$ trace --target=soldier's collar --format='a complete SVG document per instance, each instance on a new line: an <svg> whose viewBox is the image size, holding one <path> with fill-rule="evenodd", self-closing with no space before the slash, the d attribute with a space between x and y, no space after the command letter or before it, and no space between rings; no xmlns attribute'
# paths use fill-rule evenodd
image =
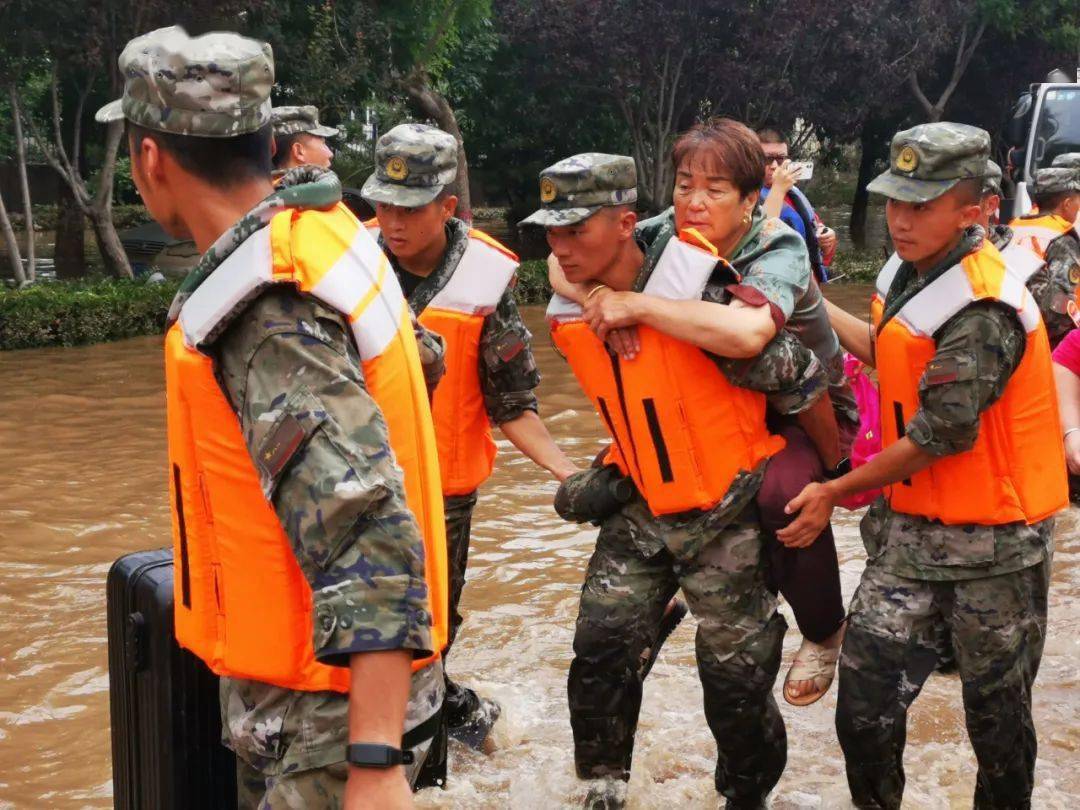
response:
<svg viewBox="0 0 1080 810"><path fill-rule="evenodd" d="M310 166L302 166L287 172L272 193L265 198L220 236L183 280L170 307L168 315L168 324L175 322L185 301L219 265L253 234L268 224L274 215L287 208L306 209L327 209L341 201L341 185L335 173Z"/></svg>

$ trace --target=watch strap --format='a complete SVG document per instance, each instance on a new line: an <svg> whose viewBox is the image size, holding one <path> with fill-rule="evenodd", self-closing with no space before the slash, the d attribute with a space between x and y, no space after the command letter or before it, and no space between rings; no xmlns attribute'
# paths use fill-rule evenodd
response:
<svg viewBox="0 0 1080 810"><path fill-rule="evenodd" d="M384 744L352 743L347 746L346 753L346 759L349 764L361 767L383 769L403 764L413 764L414 756L410 750L403 750Z"/></svg>

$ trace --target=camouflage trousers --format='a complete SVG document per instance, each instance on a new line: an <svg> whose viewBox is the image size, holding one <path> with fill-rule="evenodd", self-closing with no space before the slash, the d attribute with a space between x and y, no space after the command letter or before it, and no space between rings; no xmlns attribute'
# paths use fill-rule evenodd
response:
<svg viewBox="0 0 1080 810"><path fill-rule="evenodd" d="M1049 561L1019 571L990 577L957 581L921 581L899 577L870 562L853 600L840 662L836 727L845 756L848 782L856 808L900 808L905 781L902 759L905 744L907 711L951 640L960 677L967 729L978 763L974 808L1029 808L1037 747L1031 712L1031 694L1044 646L1050 567Z"/></svg>
<svg viewBox="0 0 1080 810"><path fill-rule="evenodd" d="M468 494L457 496L445 496L444 501L445 521L448 550L449 596L449 640L443 656L445 662L463 620L459 607L465 581L470 542L472 517L478 494L474 491Z"/></svg>
<svg viewBox="0 0 1080 810"><path fill-rule="evenodd" d="M641 651L654 642L665 607L680 586L697 621L696 654L704 695L705 717L719 749L714 784L733 807L758 807L778 780L786 763L786 733L772 690L780 663L782 640L786 625L765 582L761 532L755 505L749 505L731 522L694 547L691 558L680 558L667 547L647 556L634 541L632 530L621 513L609 518L602 526L582 590L568 685L568 694L578 777L585 779L604 777L629 779L634 739L642 697Z"/></svg>
<svg viewBox="0 0 1080 810"><path fill-rule="evenodd" d="M348 767L345 761L345 748L348 743L348 695L335 692L297 692L253 681L221 678L222 742L237 754L238 810L336 810L342 806ZM436 663L413 674L404 729L406 733L427 720L442 706L444 690L442 664ZM430 739L411 749L416 762L406 767L406 777L414 784L431 748Z"/></svg>

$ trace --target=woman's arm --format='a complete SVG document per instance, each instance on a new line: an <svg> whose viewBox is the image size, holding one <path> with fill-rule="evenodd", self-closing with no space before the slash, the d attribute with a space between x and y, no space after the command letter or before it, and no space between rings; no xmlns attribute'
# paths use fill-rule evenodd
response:
<svg viewBox="0 0 1080 810"><path fill-rule="evenodd" d="M745 358L757 356L778 331L769 305L751 306L737 299L728 305L697 300L687 301L672 301L639 293L606 291L589 299L584 306L585 319L596 334L603 340L611 330L634 325L644 325L722 357Z"/></svg>
<svg viewBox="0 0 1080 810"><path fill-rule="evenodd" d="M1064 366L1056 362L1052 365L1057 390L1062 434L1075 428L1080 428L1080 377ZM1067 464L1070 472L1074 474L1080 474L1080 430L1069 433L1064 439L1064 444Z"/></svg>

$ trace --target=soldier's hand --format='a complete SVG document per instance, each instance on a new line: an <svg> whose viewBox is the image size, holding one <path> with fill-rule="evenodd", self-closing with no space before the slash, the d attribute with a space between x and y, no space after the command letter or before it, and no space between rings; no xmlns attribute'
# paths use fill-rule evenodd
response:
<svg viewBox="0 0 1080 810"><path fill-rule="evenodd" d="M636 326L612 329L608 334L606 342L611 349L625 359L630 360L634 359L641 350L640 341Z"/></svg>
<svg viewBox="0 0 1080 810"><path fill-rule="evenodd" d="M344 795L344 810L411 810L414 806L412 793L401 766L381 770L349 766L349 772Z"/></svg>
<svg viewBox="0 0 1080 810"><path fill-rule="evenodd" d="M583 309L583 316L588 325L601 340L606 340L611 330L636 325L638 318L636 306L642 294L630 292L602 290L585 302Z"/></svg>
<svg viewBox="0 0 1080 810"><path fill-rule="evenodd" d="M785 546L791 548L800 548L807 547L813 543L828 524L835 505L835 499L828 485L814 482L809 484L794 498L786 506L785 513L798 515L787 527L777 531L777 539Z"/></svg>

